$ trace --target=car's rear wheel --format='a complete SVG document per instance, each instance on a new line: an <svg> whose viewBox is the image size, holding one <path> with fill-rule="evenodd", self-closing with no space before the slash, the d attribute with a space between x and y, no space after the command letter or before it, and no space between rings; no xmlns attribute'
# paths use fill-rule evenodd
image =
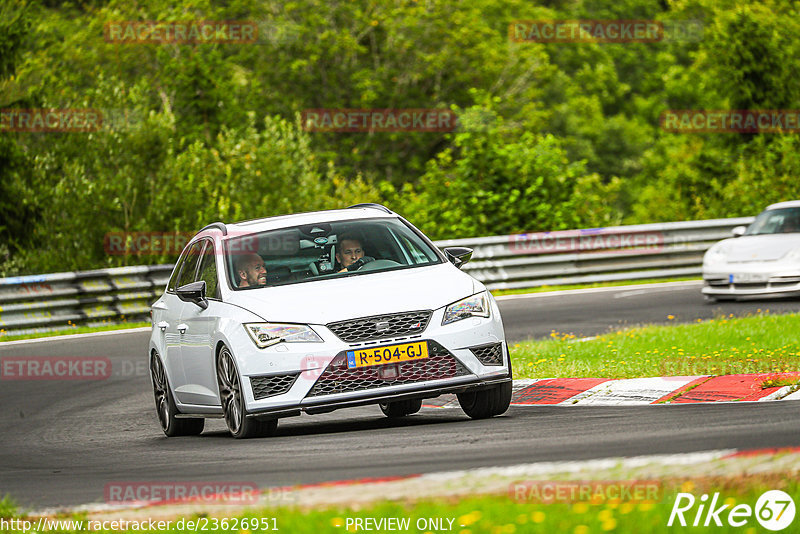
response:
<svg viewBox="0 0 800 534"><path fill-rule="evenodd" d="M204 418L177 418L178 411L173 398L163 364L159 355L155 351L151 354L150 365L150 370L157 414L161 427L166 436L171 437L179 436L198 435L204 430Z"/></svg>
<svg viewBox="0 0 800 534"><path fill-rule="evenodd" d="M472 419L482 419L487 418L505 413L509 407L512 395L512 382L508 381L488 389L457 394L458 401L463 411Z"/></svg>
<svg viewBox="0 0 800 534"><path fill-rule="evenodd" d="M402 417L416 413L421 409L422 403L422 399L409 399L411 400L396 401L385 403L380 403L379 405L382 411L387 417L394 418Z"/></svg>
<svg viewBox="0 0 800 534"><path fill-rule="evenodd" d="M245 409L241 381L232 355L227 347L222 347L217 360L217 378L224 417L228 429L234 438L246 438L263 437L271 435L275 432L278 423L277 419L260 419L247 416Z"/></svg>

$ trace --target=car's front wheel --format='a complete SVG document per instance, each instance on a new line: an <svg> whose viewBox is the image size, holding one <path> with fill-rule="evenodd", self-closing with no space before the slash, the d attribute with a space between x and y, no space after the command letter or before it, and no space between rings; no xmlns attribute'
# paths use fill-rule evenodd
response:
<svg viewBox="0 0 800 534"><path fill-rule="evenodd" d="M263 437L271 435L275 432L278 423L277 419L259 419L252 417L248 417L245 410L243 393L240 378L232 355L227 347L222 347L217 360L217 378L221 403L226 424L230 432L234 438L246 438Z"/></svg>
<svg viewBox="0 0 800 534"><path fill-rule="evenodd" d="M173 398L163 364L159 355L155 351L151 354L150 363L150 370L157 414L162 429L166 436L171 437L179 436L198 435L203 431L205 419L201 418L177 418L178 411Z"/></svg>
<svg viewBox="0 0 800 534"><path fill-rule="evenodd" d="M416 413L421 409L422 403L422 399L412 399L410 400L396 401L385 403L380 403L379 405L382 411L387 417L394 418L402 417Z"/></svg>
<svg viewBox="0 0 800 534"><path fill-rule="evenodd" d="M463 411L472 419L482 419L503 414L508 408L510 404L512 395L512 382L508 381L488 389L457 394L458 401Z"/></svg>

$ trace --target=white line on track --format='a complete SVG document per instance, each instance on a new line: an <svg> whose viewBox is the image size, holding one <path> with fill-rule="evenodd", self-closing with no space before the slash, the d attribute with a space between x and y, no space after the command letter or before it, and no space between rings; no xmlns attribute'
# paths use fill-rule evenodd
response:
<svg viewBox="0 0 800 534"><path fill-rule="evenodd" d="M59 341L70 339L75 339L105 336L121 334L143 332L150 331L152 327L147 326L145 327L141 327L117 330L106 331L63 335L38 338L12 341L0 341L0 348L7 346L44 342Z"/></svg>
<svg viewBox="0 0 800 534"><path fill-rule="evenodd" d="M592 288L553 291L534 293L496 296L494 300L509 300L529 298L537 298L554 297L566 295L622 291L641 290L641 292L649 292L643 290L652 289L660 290L658 289L668 290L678 288L700 287L703 283L700 279L693 281L669 282L662 283L640 284Z"/></svg>

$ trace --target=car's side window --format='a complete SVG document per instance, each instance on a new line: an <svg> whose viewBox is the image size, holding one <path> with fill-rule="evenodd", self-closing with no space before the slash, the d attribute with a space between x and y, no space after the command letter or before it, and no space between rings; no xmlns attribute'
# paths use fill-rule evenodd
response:
<svg viewBox="0 0 800 534"><path fill-rule="evenodd" d="M205 243L205 240L201 240L194 243L188 251L183 262L176 287L181 287L194 281L197 270L197 264L201 257L203 247Z"/></svg>
<svg viewBox="0 0 800 534"><path fill-rule="evenodd" d="M219 291L216 260L214 244L209 240L202 258L198 280L204 280L206 284L206 294L207 298L220 299Z"/></svg>
<svg viewBox="0 0 800 534"><path fill-rule="evenodd" d="M176 287L177 281L184 263L187 257L187 256L184 252L179 258L174 269L167 286L167 292L174 292Z"/></svg>

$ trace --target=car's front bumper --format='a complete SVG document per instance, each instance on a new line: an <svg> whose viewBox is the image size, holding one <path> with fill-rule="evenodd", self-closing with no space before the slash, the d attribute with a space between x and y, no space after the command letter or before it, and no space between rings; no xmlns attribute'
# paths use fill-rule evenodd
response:
<svg viewBox="0 0 800 534"><path fill-rule="evenodd" d="M370 342L380 346L413 341L428 341L430 359L371 367L369 373L348 369L340 364L346 351L365 344L343 342L325 327L314 325L314 329L323 339L324 343L284 343L264 349L257 349L249 338L234 351L243 380L243 389L247 413L256 416L290 416L300 412L317 413L345 407L410 398L431 398L442 394L485 388L510 380L510 359L497 304L492 302L492 315L488 318L472 318L441 326L443 309L433 311L427 328L413 339L408 336ZM475 348L494 346L496 359L479 358ZM379 368L396 366L399 377L377 378Z"/></svg>
<svg viewBox="0 0 800 534"><path fill-rule="evenodd" d="M775 297L792 296L800 294L800 270L795 266L790 266L769 262L756 263L743 262L741 263L728 263L716 265L712 268L704 267L703 272L704 286L701 293L711 297L761 297L770 296Z"/></svg>
<svg viewBox="0 0 800 534"><path fill-rule="evenodd" d="M479 378L472 376L456 380L436 381L442 383L414 384L408 384L403 388L398 390L386 388L343 394L336 399L325 397L306 399L298 406L290 405L250 410L249 417L284 417L298 415L303 411L309 414L326 413L337 409L409 399L426 398L434 398L444 394L460 393L493 387L512 380L509 376L497 378Z"/></svg>

